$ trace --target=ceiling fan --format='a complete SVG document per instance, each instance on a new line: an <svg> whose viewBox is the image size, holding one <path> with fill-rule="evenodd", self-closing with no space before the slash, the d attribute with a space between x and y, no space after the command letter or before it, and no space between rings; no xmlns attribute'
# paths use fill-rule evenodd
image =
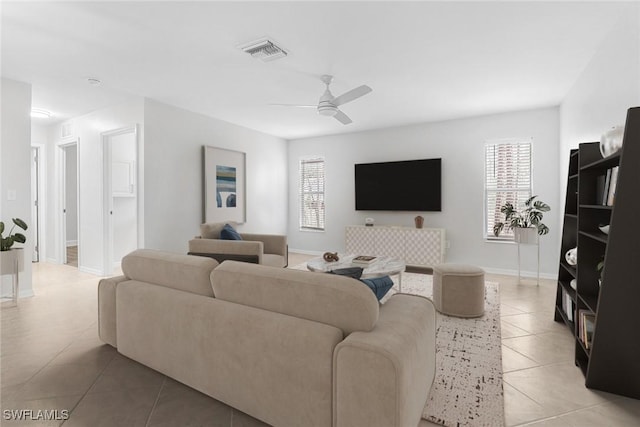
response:
<svg viewBox="0 0 640 427"><path fill-rule="evenodd" d="M326 90L319 100L318 105L304 105L282 104L270 104L272 105L296 107L309 108L316 108L320 115L329 116L333 117L345 125L352 123L352 120L338 108L339 106L355 100L371 92L372 90L368 85L362 85L343 94L337 97L334 97L329 88L334 76L329 75L322 75L321 78L322 82L326 85Z"/></svg>

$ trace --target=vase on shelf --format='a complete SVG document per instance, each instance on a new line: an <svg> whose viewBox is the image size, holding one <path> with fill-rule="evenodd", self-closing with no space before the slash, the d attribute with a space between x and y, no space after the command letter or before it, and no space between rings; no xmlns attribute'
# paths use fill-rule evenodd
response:
<svg viewBox="0 0 640 427"><path fill-rule="evenodd" d="M616 153L622 146L623 142L624 130L624 126L619 125L613 127L602 135L599 146L601 154L605 158L611 155Z"/></svg>
<svg viewBox="0 0 640 427"><path fill-rule="evenodd" d="M423 227L424 222L424 218L421 216L419 215L414 218L415 226L418 229L422 229Z"/></svg>

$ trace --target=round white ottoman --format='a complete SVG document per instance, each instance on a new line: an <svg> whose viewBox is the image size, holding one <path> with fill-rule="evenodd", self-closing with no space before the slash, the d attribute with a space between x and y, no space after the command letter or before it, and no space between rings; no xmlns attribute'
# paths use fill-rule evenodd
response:
<svg viewBox="0 0 640 427"><path fill-rule="evenodd" d="M433 267L433 301L436 308L440 313L458 317L478 317L484 314L485 289L484 278L484 270L475 266L459 264L441 264Z"/></svg>

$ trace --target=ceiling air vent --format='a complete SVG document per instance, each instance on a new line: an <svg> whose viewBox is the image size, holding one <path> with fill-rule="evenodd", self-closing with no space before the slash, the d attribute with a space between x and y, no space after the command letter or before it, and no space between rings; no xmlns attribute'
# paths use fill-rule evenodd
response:
<svg viewBox="0 0 640 427"><path fill-rule="evenodd" d="M266 62L285 57L286 57L288 52L267 38L263 38L240 46L240 49L249 54L253 57L262 61Z"/></svg>

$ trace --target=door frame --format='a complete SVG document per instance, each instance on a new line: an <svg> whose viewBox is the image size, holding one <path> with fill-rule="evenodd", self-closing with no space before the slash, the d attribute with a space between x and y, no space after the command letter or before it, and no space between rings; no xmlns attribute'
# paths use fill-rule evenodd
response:
<svg viewBox="0 0 640 427"><path fill-rule="evenodd" d="M34 250L37 243L37 250L38 258L37 262L41 262L47 259L46 256L46 220L46 190L45 186L46 176L46 145L41 143L32 143L31 148L37 150L38 161L37 168L37 180L36 187L38 204L37 209L38 214L36 228L36 236L34 236Z"/></svg>
<svg viewBox="0 0 640 427"><path fill-rule="evenodd" d="M56 257L56 261L61 264L67 264L66 229L66 217L65 213L66 197L66 149L72 146L76 145L76 184L77 204L76 208L78 251L78 268L80 268L82 255L80 248L80 243L81 239L80 232L80 179L80 149L79 138L74 138L62 141L57 144L58 150L56 150L58 169L58 176L59 194L57 210L58 226L57 225L58 237L58 241L57 250L60 255Z"/></svg>
<svg viewBox="0 0 640 427"><path fill-rule="evenodd" d="M113 252L114 243L113 240L113 218L112 169L111 165L112 159L112 154L110 142L113 137L130 133L133 134L136 154L135 167L134 175L136 180L136 184L134 188L136 201L136 228L137 226L136 239L137 247L140 247L141 242L140 233L141 222L140 217L140 188L138 176L139 176L139 133L138 124L133 125L104 132L101 133L102 145L103 169L103 208L102 212L103 228L103 275L107 276L112 274L114 269Z"/></svg>

